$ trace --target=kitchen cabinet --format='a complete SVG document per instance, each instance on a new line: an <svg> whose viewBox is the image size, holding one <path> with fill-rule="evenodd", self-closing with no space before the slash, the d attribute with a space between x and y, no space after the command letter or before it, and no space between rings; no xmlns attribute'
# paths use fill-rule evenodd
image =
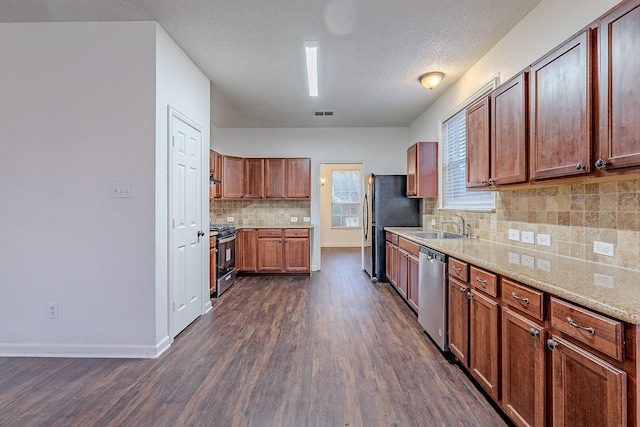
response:
<svg viewBox="0 0 640 427"><path fill-rule="evenodd" d="M236 258L237 268L239 272L257 272L257 250L258 229L239 229L236 234Z"/></svg>
<svg viewBox="0 0 640 427"><path fill-rule="evenodd" d="M449 346L451 352L461 365L468 368L469 340L469 299L470 289L467 283L450 276L448 283L448 290L449 294L448 305L448 314Z"/></svg>
<svg viewBox="0 0 640 427"><path fill-rule="evenodd" d="M311 158L286 158L286 176L285 180L286 184L286 198L291 199L310 199L311 195L310 179L311 173Z"/></svg>
<svg viewBox="0 0 640 427"><path fill-rule="evenodd" d="M606 172L624 172L624 168L640 166L640 125L637 120L640 115L640 80L637 73L640 68L640 28L640 1L630 1L624 3L605 16L600 22L598 33L598 47L599 131L597 142L595 167Z"/></svg>
<svg viewBox="0 0 640 427"><path fill-rule="evenodd" d="M285 178L286 162L286 158L268 158L264 160L264 189L266 198L284 199L286 196Z"/></svg>
<svg viewBox="0 0 640 427"><path fill-rule="evenodd" d="M284 271L289 272L297 272L306 273L310 272L310 229L284 229Z"/></svg>
<svg viewBox="0 0 640 427"><path fill-rule="evenodd" d="M210 238L210 261L209 294L212 295L214 294L216 289L217 271L217 256L216 243L217 239L215 235Z"/></svg>
<svg viewBox="0 0 640 427"><path fill-rule="evenodd" d="M244 192L243 197L247 199L260 199L264 198L264 159L258 158L244 158Z"/></svg>
<svg viewBox="0 0 640 427"><path fill-rule="evenodd" d="M545 395L546 380L545 351L545 328L507 308L502 308L502 406L506 413L517 425L524 426L541 427L545 425Z"/></svg>
<svg viewBox="0 0 640 427"><path fill-rule="evenodd" d="M244 159L239 157L222 155L222 178L221 187L222 198L238 199L244 197Z"/></svg>
<svg viewBox="0 0 640 427"><path fill-rule="evenodd" d="M407 149L407 170L406 193L408 197L422 198L425 197L437 197L438 193L438 171L437 167L438 161L438 147L437 142L417 142Z"/></svg>
<svg viewBox="0 0 640 427"><path fill-rule="evenodd" d="M500 324L500 305L496 300L485 294L474 285L472 285L470 304L469 339L469 368L472 375L485 390L495 401L499 401L499 390ZM472 267L472 278L474 273L474 268Z"/></svg>
<svg viewBox="0 0 640 427"><path fill-rule="evenodd" d="M485 96L480 100L467 108L465 112L466 116L466 188L482 188L493 183L489 178L491 174L490 163L490 96Z"/></svg>
<svg viewBox="0 0 640 427"><path fill-rule="evenodd" d="M419 270L419 245L401 237L398 238L398 257L396 258L397 266L397 284L396 289L407 302L411 308L417 312L418 308L418 294L419 282L418 278Z"/></svg>
<svg viewBox="0 0 640 427"><path fill-rule="evenodd" d="M392 233L386 232L386 242L385 265L385 274L390 283L395 287L397 287L397 280L398 274L397 270L398 256L398 235Z"/></svg>
<svg viewBox="0 0 640 427"><path fill-rule="evenodd" d="M529 113L530 135L530 173L533 180L588 174L591 170L592 128L591 116L592 112L592 83L591 79L592 33L589 29L571 39L532 65L530 76L530 104Z"/></svg>
<svg viewBox="0 0 640 427"><path fill-rule="evenodd" d="M222 156L217 152L213 150L210 150L209 162L210 164L210 178L219 181L221 180L222 162ZM221 187L220 183L214 184L210 182L209 189L209 198L221 198Z"/></svg>
<svg viewBox="0 0 640 427"><path fill-rule="evenodd" d="M258 245L257 243L258 253L257 260L259 272L281 272L283 269L283 256L282 233L282 229L260 229L258 232Z"/></svg>

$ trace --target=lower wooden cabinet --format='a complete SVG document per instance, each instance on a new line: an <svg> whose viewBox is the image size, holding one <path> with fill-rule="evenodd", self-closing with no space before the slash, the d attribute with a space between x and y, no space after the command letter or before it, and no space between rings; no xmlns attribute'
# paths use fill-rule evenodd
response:
<svg viewBox="0 0 640 427"><path fill-rule="evenodd" d="M554 427L575 426L627 426L627 374L623 371L588 351L555 335L550 339L548 344L551 349L551 362L552 368L551 379L552 417Z"/></svg>
<svg viewBox="0 0 640 427"><path fill-rule="evenodd" d="M472 294L470 305L469 340L469 368L472 375L492 398L498 402L499 396L499 366L500 348L499 329L500 307L498 302L472 289Z"/></svg>
<svg viewBox="0 0 640 427"><path fill-rule="evenodd" d="M217 239L215 235L210 238L210 274L209 281L210 285L209 290L210 295L214 294L216 289L217 271L217 252L216 245Z"/></svg>
<svg viewBox="0 0 640 427"><path fill-rule="evenodd" d="M418 312L419 272L419 245L409 241L394 234L386 232L386 253L385 257L386 263L386 275L390 282L407 302L414 311Z"/></svg>
<svg viewBox="0 0 640 427"><path fill-rule="evenodd" d="M509 417L519 426L543 427L546 423L545 403L546 371L545 339L546 333L544 327L506 308L502 308L502 348L501 371L502 407Z"/></svg>
<svg viewBox="0 0 640 427"><path fill-rule="evenodd" d="M397 266L398 248L396 244L393 244L391 240L386 241L385 273L387 278L391 284L395 287L397 287Z"/></svg>
<svg viewBox="0 0 640 427"><path fill-rule="evenodd" d="M451 353L456 357L462 366L468 367L469 339L469 298L468 296L470 289L467 283L450 276L448 286L449 295L448 302L448 315L449 345Z"/></svg>
<svg viewBox="0 0 640 427"><path fill-rule="evenodd" d="M287 229L273 228L271 229L243 229L238 231L237 243L238 247L238 268L240 273L272 273L276 274L285 273L310 273L310 229Z"/></svg>

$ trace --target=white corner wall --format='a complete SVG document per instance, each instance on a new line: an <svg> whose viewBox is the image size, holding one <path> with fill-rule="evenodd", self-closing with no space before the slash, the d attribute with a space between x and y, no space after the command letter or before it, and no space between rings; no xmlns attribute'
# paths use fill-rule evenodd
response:
<svg viewBox="0 0 640 427"><path fill-rule="evenodd" d="M482 58L409 126L409 141L439 140L439 121L470 97L494 76L499 75L502 83L541 57L617 4L619 0L597 0L592 1L576 0L543 0L508 33Z"/></svg>
<svg viewBox="0 0 640 427"><path fill-rule="evenodd" d="M0 139L3 148L0 158L0 232L2 237L0 279L0 355L147 356L155 354L154 325L155 261L154 231L155 205L155 56L155 23L46 23L0 24L0 100ZM131 183L133 198L111 198L112 183ZM48 319L48 302L58 303L59 318Z"/></svg>
<svg viewBox="0 0 640 427"><path fill-rule="evenodd" d="M156 203L155 207L156 217L156 269L155 302L156 311L155 338L159 349L173 337L168 313L168 233L168 155L169 151L168 140L168 105L200 126L203 131L202 182L207 183L209 178L210 104L210 81L160 26L156 24L156 139L155 154L156 176ZM209 270L209 246L207 238L202 245L202 277L206 278L206 286L202 288L203 314L211 307L208 284ZM208 226L209 210L207 185L203 185L202 194L202 215L204 227Z"/></svg>
<svg viewBox="0 0 640 427"><path fill-rule="evenodd" d="M319 163L363 163L364 169L363 175L371 172L379 174L406 174L407 127L383 128L247 128L211 128L211 148L224 154L252 157L310 157L312 162L311 183L312 189L311 212L313 225L312 269L316 270L320 268L320 237L319 230L320 210Z"/></svg>

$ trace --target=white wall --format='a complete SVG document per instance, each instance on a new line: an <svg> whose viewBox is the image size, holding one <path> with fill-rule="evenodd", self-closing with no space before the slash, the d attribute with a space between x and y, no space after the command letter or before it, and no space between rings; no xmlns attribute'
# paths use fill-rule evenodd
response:
<svg viewBox="0 0 640 427"><path fill-rule="evenodd" d="M0 24L0 139L0 237L0 355L31 355L155 357L169 344L166 265L167 251L167 103L201 123L208 141L209 81L154 22L116 22L112 23L50 23ZM131 183L133 198L120 199L111 197L111 183ZM48 302L58 302L59 318L50 320L47 315Z"/></svg>
<svg viewBox="0 0 640 427"><path fill-rule="evenodd" d="M439 121L471 96L494 76L498 74L502 83L544 55L618 3L618 0L595 0L591 1L577 0L543 0L482 58L409 126L409 141L439 140Z"/></svg>
<svg viewBox="0 0 640 427"><path fill-rule="evenodd" d="M0 24L0 96L2 108L0 115L0 139L3 148L0 157L0 232L2 243L0 277L0 354L145 354L153 351L155 272L154 222L155 214L155 124L154 79L155 23L31 23L27 24ZM133 197L125 199L111 198L112 182L132 183ZM59 319L47 319L47 302L58 302Z"/></svg>
<svg viewBox="0 0 640 427"><path fill-rule="evenodd" d="M292 157L310 157L312 161L312 199L311 203L312 221L315 225L312 252L312 268L316 269L320 268L320 263L319 204L319 163L364 163L364 174L371 172L379 174L406 174L407 128L263 128L257 129L219 128L211 127L211 147L224 154L252 157L267 157L271 156Z"/></svg>
<svg viewBox="0 0 640 427"><path fill-rule="evenodd" d="M168 105L194 122L203 130L202 182L207 184L209 177L209 152L210 128L209 124L210 98L210 81L160 26L156 25L156 148L155 152L156 176L156 277L155 296L156 318L156 342L159 349L172 336L168 314L168 245L168 175ZM202 288L203 313L211 307L208 284L209 270L209 248L208 239L200 239L205 242L202 246L202 274L207 284ZM208 185L203 185L202 194L202 215L204 228L208 227L209 209L208 196Z"/></svg>

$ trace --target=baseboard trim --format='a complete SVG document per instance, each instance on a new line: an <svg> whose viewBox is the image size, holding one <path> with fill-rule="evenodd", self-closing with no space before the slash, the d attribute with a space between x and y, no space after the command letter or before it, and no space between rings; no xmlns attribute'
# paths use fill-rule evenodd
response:
<svg viewBox="0 0 640 427"><path fill-rule="evenodd" d="M136 345L97 345L93 344L89 345L75 344L0 344L0 357L46 357L69 358L157 358L167 350L171 344L171 339L167 336L154 346Z"/></svg>

